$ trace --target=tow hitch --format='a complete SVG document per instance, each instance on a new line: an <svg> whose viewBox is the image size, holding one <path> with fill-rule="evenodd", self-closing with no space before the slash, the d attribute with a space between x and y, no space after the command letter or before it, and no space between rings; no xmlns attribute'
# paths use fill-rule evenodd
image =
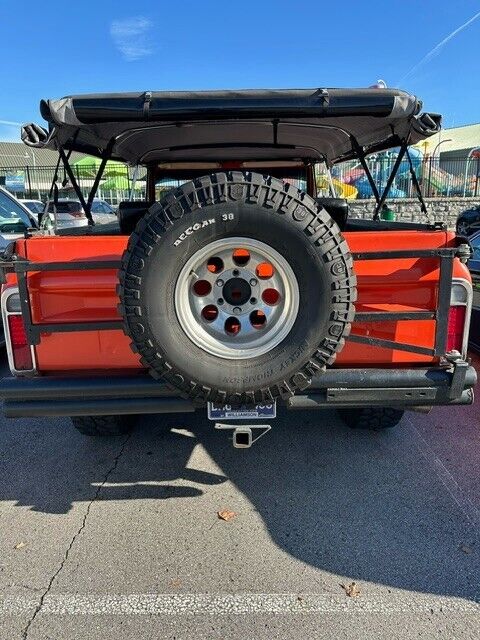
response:
<svg viewBox="0 0 480 640"><path fill-rule="evenodd" d="M231 420L236 421L245 420L272 419L276 417L276 404L275 401L270 404L261 404L254 406L249 406L233 407L230 405L217 405L209 402L207 406L207 415L209 420L215 421L214 428L221 430L229 430L233 431L232 438L234 448L244 449L249 448L271 429L271 424L259 424L253 423L243 424L218 422L218 420Z"/></svg>
<svg viewBox="0 0 480 640"><path fill-rule="evenodd" d="M244 449L249 448L271 429L271 425L267 424L256 424L240 425L221 423L215 423L214 428L220 430L233 430L233 435L232 439L234 448ZM255 435L255 430L260 431L259 435Z"/></svg>

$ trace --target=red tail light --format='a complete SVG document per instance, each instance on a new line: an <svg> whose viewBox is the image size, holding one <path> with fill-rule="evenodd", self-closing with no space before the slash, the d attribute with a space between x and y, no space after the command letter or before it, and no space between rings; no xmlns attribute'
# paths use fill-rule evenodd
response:
<svg viewBox="0 0 480 640"><path fill-rule="evenodd" d="M466 306L462 305L450 306L448 321L448 327L446 351L458 350L461 354L463 350L463 344L466 316Z"/></svg>
<svg viewBox="0 0 480 640"><path fill-rule="evenodd" d="M15 369L19 371L26 370L24 371L33 370L33 364L31 350L27 338L22 316L20 315L8 315L8 323L12 353Z"/></svg>
<svg viewBox="0 0 480 640"><path fill-rule="evenodd" d="M80 211L76 212L68 212L69 214L70 215L75 218L84 218L85 216L84 212Z"/></svg>

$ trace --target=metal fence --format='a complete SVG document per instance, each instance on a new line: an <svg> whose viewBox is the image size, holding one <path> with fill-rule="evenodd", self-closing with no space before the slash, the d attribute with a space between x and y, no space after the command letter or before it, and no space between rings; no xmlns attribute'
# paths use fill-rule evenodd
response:
<svg viewBox="0 0 480 640"><path fill-rule="evenodd" d="M44 201L48 198L55 172L56 166L0 166L0 184L21 199L31 199ZM110 163L97 191L96 197L115 205L124 200L128 200L132 192L132 199L140 200L146 198L146 192L145 169L135 172L134 168L118 163ZM89 166L84 165L80 167L73 166L73 172L84 196L87 197L93 185L98 166L94 165ZM57 184L59 188L59 197L66 198L77 198L73 187L61 167L58 172Z"/></svg>
<svg viewBox="0 0 480 640"><path fill-rule="evenodd" d="M411 152L412 164L424 197L480 197L480 157L443 159L439 157L423 156L414 148ZM332 172L333 184L339 196L358 199L372 198L373 194L367 176L358 161L350 161L333 167ZM400 164L397 174L388 194L388 198L408 198L417 197L411 174L409 161L405 158ZM367 157L367 163L375 182L380 191L385 187L397 156L393 153ZM319 165L317 176L317 185L325 196L329 192L328 177L322 170L322 165Z"/></svg>
<svg viewBox="0 0 480 640"><path fill-rule="evenodd" d="M424 197L480 197L480 157L443 159L439 157L426 157L417 152L412 154L412 162ZM372 191L368 180L359 162L351 161L333 166L330 177L322 164L317 165L316 178L319 195L331 195L333 187L337 196L352 199L364 199L372 197ZM0 184L20 198L45 201L48 196L55 171L54 166L0 166ZM98 188L97 197L116 205L123 200L132 199L139 200L146 199L145 168L138 171L122 164L110 163ZM367 157L367 163L377 185L380 190L384 188L396 158L396 153L388 153ZM389 198L409 198L416 196L408 160L403 160L389 193ZM72 167L83 194L87 196L93 184L98 166L90 166ZM61 197L76 197L74 190L61 169L58 174Z"/></svg>

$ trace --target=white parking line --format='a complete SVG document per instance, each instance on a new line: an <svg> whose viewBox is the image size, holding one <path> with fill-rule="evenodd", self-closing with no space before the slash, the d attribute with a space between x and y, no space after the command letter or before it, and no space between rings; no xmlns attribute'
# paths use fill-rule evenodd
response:
<svg viewBox="0 0 480 640"><path fill-rule="evenodd" d="M405 423L408 424L416 446L425 459L429 462L437 477L442 483L454 501L465 516L472 524L480 526L480 511L469 499L464 493L458 483L435 453L418 429L416 428L411 419L407 418Z"/></svg>
<svg viewBox="0 0 480 640"><path fill-rule="evenodd" d="M410 614L433 613L445 613L480 614L480 603L457 598L416 594L391 594L387 596L363 595L357 598L324 594L291 594L140 594L118 595L89 595L51 594L46 596L39 615L166 615L170 616L187 615L318 614L346 613L381 614L406 613ZM29 598L11 597L0 601L0 615L16 615L28 613L38 605L38 601Z"/></svg>

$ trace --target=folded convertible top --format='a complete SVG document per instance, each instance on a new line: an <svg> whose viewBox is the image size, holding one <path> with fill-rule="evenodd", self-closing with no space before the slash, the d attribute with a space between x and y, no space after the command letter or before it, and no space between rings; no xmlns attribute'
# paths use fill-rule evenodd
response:
<svg viewBox="0 0 480 640"><path fill-rule="evenodd" d="M150 92L115 94L98 94L71 96L56 100L43 100L40 105L41 114L49 125L48 130L33 124L23 126L22 139L29 146L78 151L101 157L106 156L132 164L178 161L279 160L284 159L325 160L330 164L356 156L360 147L365 153L385 150L408 141L413 144L435 133L440 129L441 117L436 114L421 113L421 102L413 96L398 89L357 89L244 90L193 92Z"/></svg>

